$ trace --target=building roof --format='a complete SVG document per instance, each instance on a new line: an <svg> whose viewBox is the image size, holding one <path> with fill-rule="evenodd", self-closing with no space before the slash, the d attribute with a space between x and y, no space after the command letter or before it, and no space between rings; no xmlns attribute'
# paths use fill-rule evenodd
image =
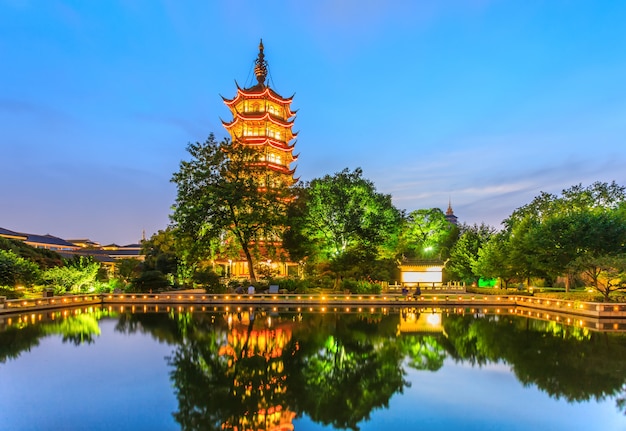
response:
<svg viewBox="0 0 626 431"><path fill-rule="evenodd" d="M20 240L29 245L39 248L44 248L56 251L64 258L70 258L74 256L91 256L98 261L104 263L111 263L118 259L129 258L143 259L141 252L141 244L131 244L123 246L112 244L108 246L100 247L98 243L85 239L72 240L72 242L63 239L49 234L43 235L16 232L0 227L0 237L3 237Z"/></svg>
<svg viewBox="0 0 626 431"><path fill-rule="evenodd" d="M39 245L54 247L60 247L64 248L75 249L79 248L78 246L63 239L53 236L49 234L44 235L30 234L26 234L27 236L25 242L34 244Z"/></svg>
<svg viewBox="0 0 626 431"><path fill-rule="evenodd" d="M25 240L27 237L27 235L0 227L0 237L3 237L12 239L16 239Z"/></svg>

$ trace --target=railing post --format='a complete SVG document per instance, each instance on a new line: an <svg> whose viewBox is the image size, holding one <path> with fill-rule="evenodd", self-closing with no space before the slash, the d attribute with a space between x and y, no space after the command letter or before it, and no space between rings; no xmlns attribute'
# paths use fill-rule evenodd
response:
<svg viewBox="0 0 626 431"><path fill-rule="evenodd" d="M6 296L0 296L0 309L2 309L6 308Z"/></svg>

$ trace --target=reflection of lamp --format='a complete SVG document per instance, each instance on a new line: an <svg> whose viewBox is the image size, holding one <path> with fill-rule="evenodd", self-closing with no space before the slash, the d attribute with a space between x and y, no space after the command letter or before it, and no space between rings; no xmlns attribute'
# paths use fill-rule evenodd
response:
<svg viewBox="0 0 626 431"><path fill-rule="evenodd" d="M441 314L437 313L432 313L434 314L429 314L427 317L427 323L432 326L435 327L441 325Z"/></svg>

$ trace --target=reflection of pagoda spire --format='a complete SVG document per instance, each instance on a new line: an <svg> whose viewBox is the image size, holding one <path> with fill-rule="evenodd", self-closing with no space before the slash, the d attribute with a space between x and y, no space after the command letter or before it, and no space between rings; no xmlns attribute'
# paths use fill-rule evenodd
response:
<svg viewBox="0 0 626 431"><path fill-rule="evenodd" d="M449 204L447 209L445 215L446 220L451 224L456 225L458 225L458 219L456 215L455 215L451 206L451 199L449 199Z"/></svg>
<svg viewBox="0 0 626 431"><path fill-rule="evenodd" d="M260 86L264 86L264 84L267 74L267 63L264 57L264 47L261 38L259 46L259 52L258 57L255 62L255 67L254 69L255 75Z"/></svg>
<svg viewBox="0 0 626 431"><path fill-rule="evenodd" d="M275 323L270 316L261 311L257 317L254 309L235 314L229 312L226 316L229 329L225 344L220 345L219 355L226 358L230 367L238 367L237 376L233 382L236 391L244 394L246 400L257 398L258 402L257 408L248 412L245 416L227 418L221 428L236 431L294 431L293 419L297 415L283 404L286 390L286 371L282 358L284 350L291 340L293 323L288 321ZM248 368L250 358L256 358L253 362L255 367L259 365L259 359L263 358L265 362L265 370L260 374Z"/></svg>

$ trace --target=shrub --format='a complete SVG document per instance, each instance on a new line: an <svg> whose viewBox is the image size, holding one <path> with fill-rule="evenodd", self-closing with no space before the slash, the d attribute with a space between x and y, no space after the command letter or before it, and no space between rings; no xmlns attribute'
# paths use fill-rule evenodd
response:
<svg viewBox="0 0 626 431"><path fill-rule="evenodd" d="M40 277L40 270L37 264L29 260L23 258L14 253L13 251L0 249L0 286L14 287L20 285L28 287L32 286Z"/></svg>
<svg viewBox="0 0 626 431"><path fill-rule="evenodd" d="M42 273L42 278L47 285L54 289L55 294L62 294L67 292L76 293L83 293L93 289L100 268L100 264L88 258L80 257L68 261L68 266L50 268Z"/></svg>
<svg viewBox="0 0 626 431"><path fill-rule="evenodd" d="M165 275L161 271L155 270L151 270L143 272L139 277L132 280L130 288L132 291L141 292L145 293L151 291L155 291L168 288L170 284Z"/></svg>
<svg viewBox="0 0 626 431"><path fill-rule="evenodd" d="M290 278L282 278L280 279L274 279L270 281L269 285L278 285L280 290L286 290L291 293L304 293L311 288L311 283L308 279Z"/></svg>
<svg viewBox="0 0 626 431"><path fill-rule="evenodd" d="M220 282L220 276L215 272L209 269L205 270L198 271L194 274L193 281L198 284L204 286L206 293L223 293L227 290L225 286Z"/></svg>
<svg viewBox="0 0 626 431"><path fill-rule="evenodd" d="M4 296L8 299L19 299L23 297L24 295L25 294L21 291L16 290L11 288L1 287L0 288L0 296Z"/></svg>
<svg viewBox="0 0 626 431"><path fill-rule="evenodd" d="M348 291L353 294L378 294L381 292L382 288L380 284L366 281L362 280L344 279L341 284L341 288Z"/></svg>
<svg viewBox="0 0 626 431"><path fill-rule="evenodd" d="M509 295L528 296L532 296L533 293L526 291L522 291L512 288L507 289L503 288L504 289L496 288L481 288L477 287L467 286L465 291L468 293L472 293L484 295Z"/></svg>

